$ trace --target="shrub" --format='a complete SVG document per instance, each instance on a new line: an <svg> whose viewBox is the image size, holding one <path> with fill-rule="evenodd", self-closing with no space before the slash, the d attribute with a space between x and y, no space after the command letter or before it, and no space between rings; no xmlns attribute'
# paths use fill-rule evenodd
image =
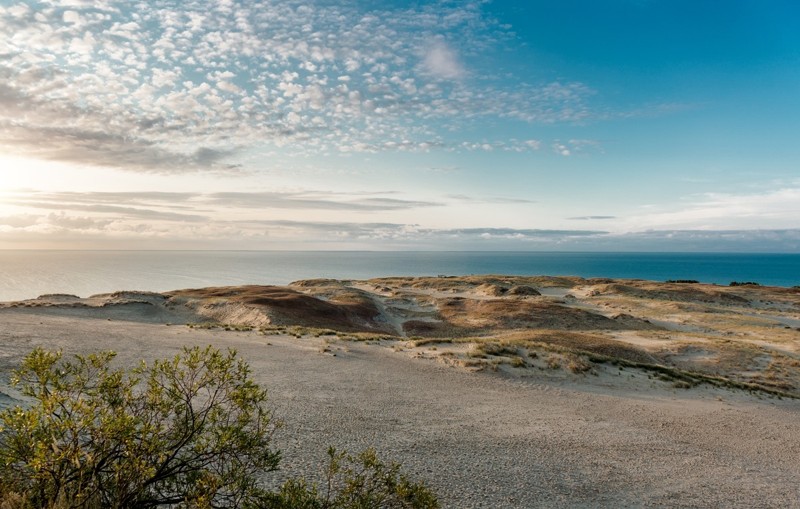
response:
<svg viewBox="0 0 800 509"><path fill-rule="evenodd" d="M7 490L26 495L32 507L84 507L94 505L113 508L140 508L185 503L200 507L237 506L257 488L258 474L277 469L280 453L269 448L273 427L266 405L266 392L251 381L247 364L236 358L235 352L222 353L210 347L203 349L194 347L169 360L157 361L150 367L143 363L129 372L109 367L115 355L111 352L76 357L74 362L62 362L61 354L35 349L11 379L35 404L27 409L18 407L1 412L2 432L0 436L0 480Z"/></svg>
<svg viewBox="0 0 800 509"><path fill-rule="evenodd" d="M26 408L16 407L0 412L0 505L3 509L128 508L176 507L207 508L394 508L424 509L438 507L435 496L422 483L412 483L399 473L399 465L380 463L371 449L354 458L330 449L329 483L323 497L302 479L291 480L277 493L266 492L261 485L266 473L277 469L281 454L269 446L275 426L266 407L267 392L251 380L249 366L231 350L224 354L210 346L204 349L186 348L173 358L140 365L127 371L112 368L113 351L76 357L74 361L63 361L60 353L37 348L28 355L11 380L32 403Z"/></svg>
<svg viewBox="0 0 800 509"><path fill-rule="evenodd" d="M573 373L577 374L586 373L592 369L592 364L581 356L574 354L569 354L566 356L567 364L567 369Z"/></svg>
<svg viewBox="0 0 800 509"><path fill-rule="evenodd" d="M431 491L420 483L413 483L400 473L400 466L396 463L386 464L379 460L373 449L368 449L355 457L329 447L328 454L329 461L326 471L324 486L310 485L303 479L288 480L277 493L266 493L247 507L249 509L336 509L359 508L411 509L434 509L439 507L438 501Z"/></svg>
<svg viewBox="0 0 800 509"><path fill-rule="evenodd" d="M519 368L525 367L528 365L527 364L524 359L520 356L516 355L517 356L512 356L510 362L511 366Z"/></svg>
<svg viewBox="0 0 800 509"><path fill-rule="evenodd" d="M547 367L551 369L558 369L561 367L561 363L560 359L556 356L552 355L548 357L547 362Z"/></svg>

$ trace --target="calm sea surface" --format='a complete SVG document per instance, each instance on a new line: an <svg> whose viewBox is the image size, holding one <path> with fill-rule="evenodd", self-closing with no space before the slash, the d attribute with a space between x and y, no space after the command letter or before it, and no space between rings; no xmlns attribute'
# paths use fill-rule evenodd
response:
<svg viewBox="0 0 800 509"><path fill-rule="evenodd" d="M661 281L669 279L690 279L726 285L732 281L754 281L766 285L789 286L800 285L800 254L707 254L604 253L449 252L271 252L235 251L22 251L0 251L0 301L25 299L48 293L68 293L85 297L93 294L124 290L162 291L218 285L261 284L285 284L295 280L315 278L361 279L397 275L442 275L493 274L528 275L573 275L587 277L637 278Z"/></svg>

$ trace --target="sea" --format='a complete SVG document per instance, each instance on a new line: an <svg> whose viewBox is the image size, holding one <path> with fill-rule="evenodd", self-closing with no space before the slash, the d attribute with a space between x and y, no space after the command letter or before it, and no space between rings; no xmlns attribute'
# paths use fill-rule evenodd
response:
<svg viewBox="0 0 800 509"><path fill-rule="evenodd" d="M674 253L504 252L465 252L265 251L90 251L0 250L0 301L23 300L45 294L60 293L83 297L122 290L161 291L212 286L253 284L282 285L298 280L318 278L359 279L392 276L431 276L496 274L515 275L567 275L587 277L629 278L659 281L683 279L725 285L735 281L787 287L800 285L800 254Z"/></svg>

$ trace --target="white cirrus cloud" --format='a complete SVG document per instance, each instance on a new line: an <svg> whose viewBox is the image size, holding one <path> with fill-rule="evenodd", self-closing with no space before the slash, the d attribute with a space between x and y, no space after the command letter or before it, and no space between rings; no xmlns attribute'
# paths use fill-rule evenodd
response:
<svg viewBox="0 0 800 509"><path fill-rule="evenodd" d="M669 208L663 206L656 210L648 210L622 223L629 231L652 229L686 229L709 230L774 229L778 228L793 229L797 228L800 215L800 188L791 186L767 191L742 194L708 193L692 197Z"/></svg>

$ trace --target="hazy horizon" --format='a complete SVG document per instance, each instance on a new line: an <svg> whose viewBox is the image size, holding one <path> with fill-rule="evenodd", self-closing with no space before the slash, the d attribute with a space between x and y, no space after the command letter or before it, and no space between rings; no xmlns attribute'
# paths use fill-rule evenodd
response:
<svg viewBox="0 0 800 509"><path fill-rule="evenodd" d="M533 2L491 1L265 1L249 0L130 2L115 0L11 0L0 7L0 91L0 249L329 251L757 252L800 253L800 95L800 33L795 29L800 7L793 2L654 2L646 0Z"/></svg>

